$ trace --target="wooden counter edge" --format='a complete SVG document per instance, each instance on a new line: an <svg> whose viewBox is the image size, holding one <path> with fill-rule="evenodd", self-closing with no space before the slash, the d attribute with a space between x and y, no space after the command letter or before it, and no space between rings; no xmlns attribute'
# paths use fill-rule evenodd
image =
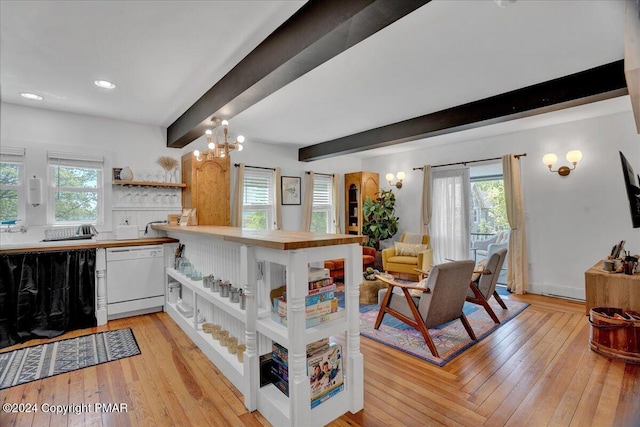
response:
<svg viewBox="0 0 640 427"><path fill-rule="evenodd" d="M169 232L185 233L216 237L226 241L253 246L282 250L290 250L355 243L360 244L368 240L368 236L339 234L326 234L277 230L254 230L222 226L185 226L152 225L153 229Z"/></svg>
<svg viewBox="0 0 640 427"><path fill-rule="evenodd" d="M40 252L59 251L83 249L99 248L122 247L153 245L172 243L178 243L179 240L167 237L160 237L156 238L148 238L125 240L117 240L91 241L83 243L70 244L55 246L33 246L16 248L0 249L0 254L10 254L30 252Z"/></svg>

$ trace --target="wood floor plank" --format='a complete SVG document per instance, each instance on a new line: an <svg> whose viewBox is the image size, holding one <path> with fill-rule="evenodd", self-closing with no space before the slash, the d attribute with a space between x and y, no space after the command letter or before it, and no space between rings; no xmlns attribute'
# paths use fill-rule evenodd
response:
<svg viewBox="0 0 640 427"><path fill-rule="evenodd" d="M622 381L620 397L616 410L614 425L619 426L628 427L640 425L640 365L626 364Z"/></svg>
<svg viewBox="0 0 640 427"><path fill-rule="evenodd" d="M443 367L436 366L368 339L361 339L365 378L364 409L355 414L348 413L329 424L330 427L527 425L638 427L640 416L640 367L607 359L589 350L584 304L536 295L509 296L514 299L532 304L525 311ZM131 327L141 350L141 355L66 374L37 381L0 391L0 401L60 402L94 404L98 402L126 402L130 410L127 414L84 413L82 418L69 413L66 417L67 425L111 427L115 425L184 426L270 426L262 414L245 410L241 393L234 387L164 312L110 321L108 325L69 333L59 339L112 329ZM41 413L18 417L0 412L0 426L23 425L37 427L60 424L64 419ZM2 351L50 341L41 339L18 345Z"/></svg>

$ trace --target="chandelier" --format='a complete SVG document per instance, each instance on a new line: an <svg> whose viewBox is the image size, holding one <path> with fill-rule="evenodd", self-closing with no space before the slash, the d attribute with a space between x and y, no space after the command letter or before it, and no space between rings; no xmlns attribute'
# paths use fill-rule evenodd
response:
<svg viewBox="0 0 640 427"><path fill-rule="evenodd" d="M243 147L242 144L245 139L243 135L238 135L236 139L229 143L228 127L229 123L227 120L221 120L217 118L212 119L215 125L214 131L210 130L206 131L208 150L201 152L198 150L194 150L194 155L198 161L207 160L211 160L215 158L223 158L228 156L231 151L242 151ZM219 131L222 126L222 138L220 138ZM213 141L213 136L215 130L215 141Z"/></svg>

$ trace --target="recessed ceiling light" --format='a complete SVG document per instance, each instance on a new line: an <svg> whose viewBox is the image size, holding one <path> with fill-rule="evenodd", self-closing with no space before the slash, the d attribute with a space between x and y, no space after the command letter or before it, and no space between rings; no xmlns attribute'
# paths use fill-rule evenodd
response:
<svg viewBox="0 0 640 427"><path fill-rule="evenodd" d="M115 84L109 81L103 80L95 80L94 83L96 86L107 89L113 89L117 86Z"/></svg>
<svg viewBox="0 0 640 427"><path fill-rule="evenodd" d="M39 101L45 99L41 96L36 94L24 92L23 91L20 95L25 98L32 100L37 100Z"/></svg>

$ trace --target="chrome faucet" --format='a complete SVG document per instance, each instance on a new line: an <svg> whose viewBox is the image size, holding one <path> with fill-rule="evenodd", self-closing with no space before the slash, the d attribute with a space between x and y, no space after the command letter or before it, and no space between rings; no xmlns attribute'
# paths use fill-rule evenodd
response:
<svg viewBox="0 0 640 427"><path fill-rule="evenodd" d="M18 233L18 232L22 233L26 233L27 231L27 227L23 225L18 226L12 225L7 225L7 227L6 228L1 230L2 232L11 233Z"/></svg>

